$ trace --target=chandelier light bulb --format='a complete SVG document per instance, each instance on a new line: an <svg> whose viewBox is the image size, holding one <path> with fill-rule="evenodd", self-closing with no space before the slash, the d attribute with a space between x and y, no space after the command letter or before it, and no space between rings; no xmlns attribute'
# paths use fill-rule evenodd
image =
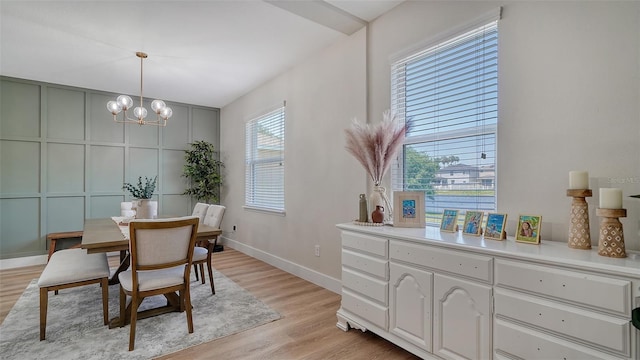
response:
<svg viewBox="0 0 640 360"><path fill-rule="evenodd" d="M133 102L132 98L126 95L119 95L116 100L121 109L125 111L129 109L133 106Z"/></svg>
<svg viewBox="0 0 640 360"><path fill-rule="evenodd" d="M134 109L134 116L139 120L145 119L147 115L147 111L146 108L142 107L137 107L135 108Z"/></svg>
<svg viewBox="0 0 640 360"><path fill-rule="evenodd" d="M122 109L118 104L117 102L112 100L107 103L107 109L114 115L115 115L119 114L122 110Z"/></svg>
<svg viewBox="0 0 640 360"><path fill-rule="evenodd" d="M161 118L165 120L169 119L172 115L172 109L168 107L164 107L159 114Z"/></svg>
<svg viewBox="0 0 640 360"><path fill-rule="evenodd" d="M156 114L160 114L163 109L166 108L166 104L161 100L154 100L151 104L151 108Z"/></svg>

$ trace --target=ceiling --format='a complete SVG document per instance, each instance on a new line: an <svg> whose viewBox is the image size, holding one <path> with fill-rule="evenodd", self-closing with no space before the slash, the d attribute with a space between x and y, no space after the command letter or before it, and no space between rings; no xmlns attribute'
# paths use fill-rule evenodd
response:
<svg viewBox="0 0 640 360"><path fill-rule="evenodd" d="M144 97L215 107L222 107L322 49L356 31L383 13L398 5L403 0L353 0L349 1L317 0L288 1L228 0L191 1L187 0L159 1L144 0L116 1L101 0L50 1L0 0L0 75L119 93L140 95L140 59L134 54L141 50L149 55L144 64Z"/></svg>

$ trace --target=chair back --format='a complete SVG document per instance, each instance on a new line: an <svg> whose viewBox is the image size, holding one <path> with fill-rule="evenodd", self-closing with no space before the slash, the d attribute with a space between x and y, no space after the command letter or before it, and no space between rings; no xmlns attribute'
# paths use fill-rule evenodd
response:
<svg viewBox="0 0 640 360"><path fill-rule="evenodd" d="M136 215L136 211L134 210L133 209L133 203L131 202L121 202L121 211L120 216L123 217L132 217Z"/></svg>
<svg viewBox="0 0 640 360"><path fill-rule="evenodd" d="M134 220L129 223L130 235L130 250L132 271L163 269L191 263L197 234L199 218L192 216L178 218L143 220Z"/></svg>
<svg viewBox="0 0 640 360"><path fill-rule="evenodd" d="M221 224L226 207L221 205L209 205L204 219L203 224L219 229Z"/></svg>
<svg viewBox="0 0 640 360"><path fill-rule="evenodd" d="M192 214L192 216L195 216L199 218L199 222L202 223L204 222L204 219L209 206L209 204L198 202L194 207Z"/></svg>

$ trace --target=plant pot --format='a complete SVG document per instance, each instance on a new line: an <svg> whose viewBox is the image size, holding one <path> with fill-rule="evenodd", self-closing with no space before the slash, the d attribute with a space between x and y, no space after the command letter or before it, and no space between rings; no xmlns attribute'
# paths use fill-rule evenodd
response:
<svg viewBox="0 0 640 360"><path fill-rule="evenodd" d="M153 200L147 199L139 199L138 204L136 210L136 218L141 219L157 219L158 202Z"/></svg>

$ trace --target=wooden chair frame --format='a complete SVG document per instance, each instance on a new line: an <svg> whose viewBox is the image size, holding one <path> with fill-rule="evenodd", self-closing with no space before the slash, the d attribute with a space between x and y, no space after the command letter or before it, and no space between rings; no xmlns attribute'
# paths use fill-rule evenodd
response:
<svg viewBox="0 0 640 360"><path fill-rule="evenodd" d="M215 287L213 277L212 254L213 256L214 249L217 244L218 236L214 237L213 242L209 239L198 241L196 244L197 247L202 247L207 249L208 253L205 259L193 262L195 269L196 280L200 280L203 285L205 282L204 264L206 263L209 277L212 294L216 295L215 294Z"/></svg>
<svg viewBox="0 0 640 360"><path fill-rule="evenodd" d="M145 297L156 295L165 295L169 303L166 307L148 310L144 317L152 316L171 311L177 311L182 312L186 310L188 330L189 334L193 332L192 308L190 298L190 272L199 219L194 217L190 217L186 219L178 219L167 221L133 221L129 224L130 230L130 245L131 263L132 291L127 291L120 285L120 327L124 326L127 318L130 318L130 334L129 351L134 350L136 322L138 318L142 318L138 313L138 308ZM191 234L186 258L166 263L150 265L138 265L138 254L136 230L145 229L164 229L177 228L191 225ZM180 266L184 264L183 284L144 291L138 289L138 271L159 270ZM126 306L126 295L131 297L130 303Z"/></svg>

